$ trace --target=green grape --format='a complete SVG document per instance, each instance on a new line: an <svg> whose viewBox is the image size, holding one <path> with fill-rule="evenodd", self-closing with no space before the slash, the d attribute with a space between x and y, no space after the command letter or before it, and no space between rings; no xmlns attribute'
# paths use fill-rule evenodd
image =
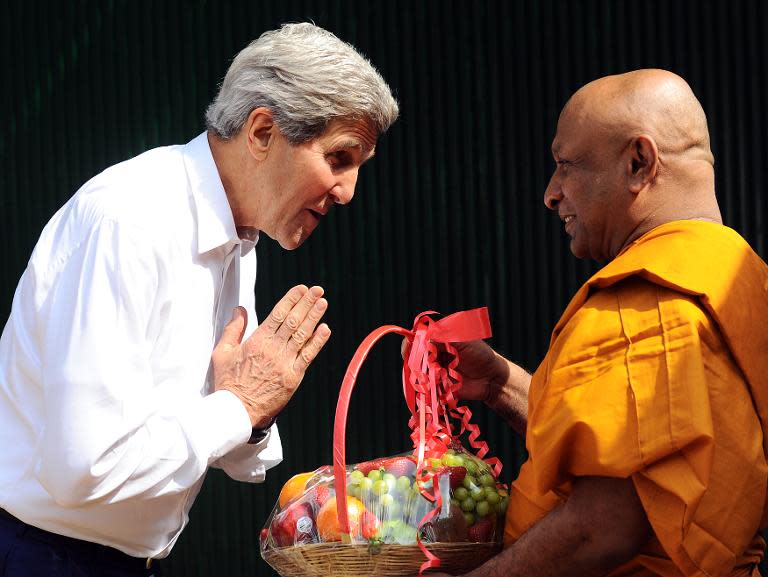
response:
<svg viewBox="0 0 768 577"><path fill-rule="evenodd" d="M396 481L396 486L398 490L404 493L411 489L411 482L408 476L400 476Z"/></svg>
<svg viewBox="0 0 768 577"><path fill-rule="evenodd" d="M486 487L485 490L486 497L486 501L491 505L496 505L501 501L501 497L499 495L494 489L490 487Z"/></svg>
<svg viewBox="0 0 768 577"><path fill-rule="evenodd" d="M381 506L386 509L392 507L395 503L394 497L390 494L382 494L380 500Z"/></svg>
<svg viewBox="0 0 768 577"><path fill-rule="evenodd" d="M404 524L398 527L395 534L395 539L398 544L406 545L415 543L417 534L416 528Z"/></svg>
<svg viewBox="0 0 768 577"><path fill-rule="evenodd" d="M368 478L364 478L361 482L359 486L361 495L364 495L368 493L372 490L374 483L373 479Z"/></svg>
<svg viewBox="0 0 768 577"><path fill-rule="evenodd" d="M459 500L455 498L451 498L450 501L451 504L460 507L460 502Z"/></svg>
<svg viewBox="0 0 768 577"><path fill-rule="evenodd" d="M488 487L495 487L496 483L494 478L490 473L485 473L479 478L479 482L481 486Z"/></svg>
<svg viewBox="0 0 768 577"><path fill-rule="evenodd" d="M464 517L467 527L468 527L474 524L475 522L475 517L472 513L466 512L464 513Z"/></svg>
<svg viewBox="0 0 768 577"><path fill-rule="evenodd" d="M368 478L375 482L376 481L380 480L382 476L381 471L377 469L370 470L367 476Z"/></svg>
<svg viewBox="0 0 768 577"><path fill-rule="evenodd" d="M387 494L389 490L389 486L385 480L381 479L374 482L373 487L373 493L376 495L382 495Z"/></svg>
<svg viewBox="0 0 768 577"><path fill-rule="evenodd" d="M458 488L454 490L454 496L457 500L462 501L468 497L469 495L469 491L464 487L458 487Z"/></svg>
<svg viewBox="0 0 768 577"><path fill-rule="evenodd" d="M391 490L395 488L397 479L396 478L393 474L389 473L385 473L382 477L382 480L387 483L389 490Z"/></svg>
<svg viewBox="0 0 768 577"><path fill-rule="evenodd" d="M478 469L477 465L474 461L470 459L466 459L464 463L464 465L467 470L467 474L470 475L475 476L477 473Z"/></svg>
<svg viewBox="0 0 768 577"><path fill-rule="evenodd" d="M348 495L359 499L361 497L361 493L360 486L352 483L349 483L346 488Z"/></svg>
<svg viewBox="0 0 768 577"><path fill-rule="evenodd" d="M469 491L470 496L476 501L485 501L486 497L485 491L481 487L474 485Z"/></svg>
<svg viewBox="0 0 768 577"><path fill-rule="evenodd" d="M474 510L475 508L475 502L471 497L467 497L467 498L461 501L461 509L465 512L470 512Z"/></svg>
<svg viewBox="0 0 768 577"><path fill-rule="evenodd" d="M457 467L465 465L465 461L461 456L457 455L448 454L446 453L443 457L442 461L446 466Z"/></svg>
<svg viewBox="0 0 768 577"><path fill-rule="evenodd" d="M488 515L490 511L490 507L489 503L485 501L477 502L476 508L477 516L484 517Z"/></svg>
<svg viewBox="0 0 768 577"><path fill-rule="evenodd" d="M456 451L454 449L450 448L448 448L446 452L446 454L455 455L456 453Z"/></svg>
<svg viewBox="0 0 768 577"><path fill-rule="evenodd" d="M506 497L501 499L501 501L497 504L495 506L496 511L498 515L503 516L507 513L506 512L508 505L508 497L507 499Z"/></svg>
<svg viewBox="0 0 768 577"><path fill-rule="evenodd" d="M463 478L462 483L463 487L469 490L474 486L477 486L476 479L472 476L468 474Z"/></svg>
<svg viewBox="0 0 768 577"><path fill-rule="evenodd" d="M474 460L477 466L477 474L480 475L484 474L489 472L489 468L488 464L483 461L483 460L476 457L473 457Z"/></svg>
<svg viewBox="0 0 768 577"><path fill-rule="evenodd" d="M355 470L350 473L350 474L349 478L351 482L357 485L359 485L361 481L365 478L365 475L361 472L363 471Z"/></svg>
<svg viewBox="0 0 768 577"><path fill-rule="evenodd" d="M441 459L434 458L430 458L429 461L430 463L430 467L434 469L440 468L442 466L442 462Z"/></svg>

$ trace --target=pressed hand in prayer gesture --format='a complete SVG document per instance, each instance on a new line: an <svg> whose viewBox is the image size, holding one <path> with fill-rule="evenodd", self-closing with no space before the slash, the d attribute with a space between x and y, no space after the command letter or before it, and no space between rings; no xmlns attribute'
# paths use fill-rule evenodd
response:
<svg viewBox="0 0 768 577"><path fill-rule="evenodd" d="M229 390L239 398L248 412L253 427L258 428L264 427L283 409L298 387L308 367L328 340L331 333L330 328L324 323L317 326L328 306L321 287L315 286L309 289L303 285L298 285L289 290L277 304L266 319L246 341L242 341L247 322L247 312L241 307L236 307L232 319L224 329L222 335L212 354L214 390Z"/></svg>

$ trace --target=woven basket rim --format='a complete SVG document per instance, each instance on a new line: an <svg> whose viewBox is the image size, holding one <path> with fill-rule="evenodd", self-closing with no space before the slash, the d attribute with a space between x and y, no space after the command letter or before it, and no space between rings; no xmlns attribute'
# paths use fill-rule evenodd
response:
<svg viewBox="0 0 768 577"><path fill-rule="evenodd" d="M417 544L382 544L373 550L368 543L347 544L332 542L274 548L262 552L263 559L285 577L402 577L415 575L426 558ZM442 560L439 570L453 574L462 574L478 566L501 550L502 542L443 542L424 544L428 549Z"/></svg>

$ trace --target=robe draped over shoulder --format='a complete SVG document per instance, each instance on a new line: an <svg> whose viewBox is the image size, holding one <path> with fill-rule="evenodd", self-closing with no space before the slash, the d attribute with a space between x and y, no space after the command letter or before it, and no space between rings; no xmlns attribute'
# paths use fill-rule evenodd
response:
<svg viewBox="0 0 768 577"><path fill-rule="evenodd" d="M768 267L737 232L721 225L698 221L675 221L656 228L639 238L579 289L553 331L547 355L534 374L529 393L527 444L529 456L511 490L504 538L508 545L569 496L573 477L600 476L632 479L655 535L642 554L614 575L755 575L765 545L756 531L768 525L768 294Z"/></svg>

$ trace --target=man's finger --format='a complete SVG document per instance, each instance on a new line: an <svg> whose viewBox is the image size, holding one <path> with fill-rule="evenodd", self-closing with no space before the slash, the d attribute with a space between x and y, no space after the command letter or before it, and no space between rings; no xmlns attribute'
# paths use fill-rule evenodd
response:
<svg viewBox="0 0 768 577"><path fill-rule="evenodd" d="M321 298L316 301L307 314L303 321L290 337L286 348L291 352L295 354L302 348L313 333L318 323L327 309L328 303L325 298Z"/></svg>
<svg viewBox="0 0 768 577"><path fill-rule="evenodd" d="M241 343L247 326L247 310L240 306L237 306L233 311L233 316L229 323L224 327L218 343L234 346Z"/></svg>
<svg viewBox="0 0 768 577"><path fill-rule="evenodd" d="M318 286L314 286L305 292L300 300L296 302L276 332L278 339L284 342L288 342L303 323L309 312L314 306L316 302L323 294L323 289ZM309 333L313 332L310 329ZM305 335L304 340L307 340Z"/></svg>
<svg viewBox="0 0 768 577"><path fill-rule="evenodd" d="M278 303L277 303L261 326L270 333L276 333L288 316L290 312L306 293L308 289L305 285L297 285L290 289Z"/></svg>
<svg viewBox="0 0 768 577"><path fill-rule="evenodd" d="M322 323L299 353L294 364L294 369L299 372L303 373L317 356L320 351L330 338L331 331L327 324Z"/></svg>

